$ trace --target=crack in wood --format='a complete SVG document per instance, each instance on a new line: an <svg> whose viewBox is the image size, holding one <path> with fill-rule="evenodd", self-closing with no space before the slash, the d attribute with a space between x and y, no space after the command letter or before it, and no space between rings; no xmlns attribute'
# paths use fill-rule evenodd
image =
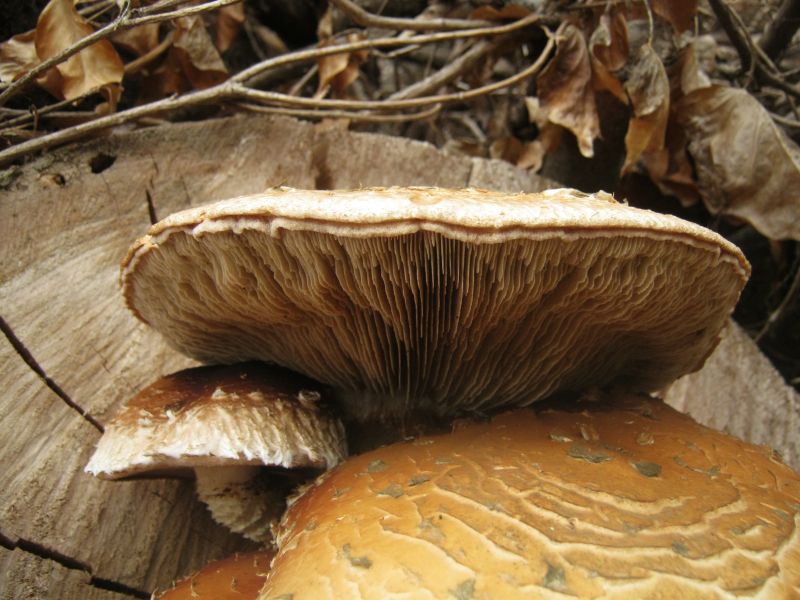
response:
<svg viewBox="0 0 800 600"><path fill-rule="evenodd" d="M158 222L157 214L154 202L151 194L149 190L145 189L147 207L148 211L149 220L152 225Z"/></svg>
<svg viewBox="0 0 800 600"><path fill-rule="evenodd" d="M70 398L58 384L49 377L20 339L16 336L11 328L4 319L0 316L0 328L12 346L25 363L36 373L49 389L53 392L71 408L76 411L87 421L99 431L104 433L104 427L90 414L78 405L75 401Z"/></svg>
<svg viewBox="0 0 800 600"><path fill-rule="evenodd" d="M91 566L46 546L23 538L18 538L16 544L0 532L0 545L11 551L17 549L43 559L52 561L68 569L81 571L87 573L90 578L88 584L96 588L144 600L150 599L151 594L120 582L94 576Z"/></svg>

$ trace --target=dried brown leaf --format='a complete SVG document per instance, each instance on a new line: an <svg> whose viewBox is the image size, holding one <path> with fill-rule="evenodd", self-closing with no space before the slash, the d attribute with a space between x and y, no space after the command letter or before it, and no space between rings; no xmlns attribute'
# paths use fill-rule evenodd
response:
<svg viewBox="0 0 800 600"><path fill-rule="evenodd" d="M683 127L689 140L688 149L695 163L699 189L705 204L711 212L732 216L747 221L768 238L779 240L788 239L800 240L800 148L777 127L764 107L746 91L717 85L694 90L680 100L676 112L678 121Z"/></svg>
<svg viewBox="0 0 800 600"><path fill-rule="evenodd" d="M529 15L531 11L526 7L516 4L507 4L499 9L489 6L485 6L479 7L470 13L470 18L475 20L496 21L514 20L523 18Z"/></svg>
<svg viewBox="0 0 800 600"><path fill-rule="evenodd" d="M16 35L0 45L0 81L11 83L41 63L35 48L35 30ZM56 69L51 69L36 80L36 84L53 96L60 97L62 85L62 77Z"/></svg>
<svg viewBox="0 0 800 600"><path fill-rule="evenodd" d="M592 72L587 44L581 32L574 26L568 25L558 39L556 53L554 57L537 79L538 94L542 108L546 113L549 121L567 128L576 136L581 154L586 157L593 157L593 140L600 135L599 119L592 82Z"/></svg>
<svg viewBox="0 0 800 600"><path fill-rule="evenodd" d="M55 67L62 79L58 96L68 99L73 99L95 90L102 90L110 100L119 96L119 85L123 76L123 63L116 51L108 40L100 40L69 58ZM40 14L35 34L35 46L39 60L46 60L55 56L93 32L93 28L76 12L72 0L51 0Z"/></svg>
<svg viewBox="0 0 800 600"><path fill-rule="evenodd" d="M157 46L159 42L159 23L149 23L128 29L124 29L115 33L112 39L114 43L128 51L140 56L144 55Z"/></svg>
<svg viewBox="0 0 800 600"><path fill-rule="evenodd" d="M681 52L678 63L679 89L680 95L685 95L699 89L711 86L711 81L702 68L697 58L697 54L695 42L690 42Z"/></svg>
<svg viewBox="0 0 800 600"><path fill-rule="evenodd" d="M590 39L590 46L595 58L611 71L617 71L624 67L628 61L629 53L628 28L625 13L621 8L617 7L601 16L597 26Z"/></svg>
<svg viewBox="0 0 800 600"><path fill-rule="evenodd" d="M40 62L35 46L35 31L31 31L14 36L5 42L0 43L0 82L13 82L28 71L37 66Z"/></svg>
<svg viewBox="0 0 800 600"><path fill-rule="evenodd" d="M679 34L692 28L694 24L694 20L697 13L698 4L697 0L650 0L652 9L657 15L669 22Z"/></svg>
<svg viewBox="0 0 800 600"><path fill-rule="evenodd" d="M627 97L621 82L613 73L621 69L626 65L629 54L627 23L624 12L619 9L612 9L611 13L604 13L601 17L597 26L590 38L589 44L593 78L593 86L596 91L609 91L623 103L627 104Z"/></svg>
<svg viewBox="0 0 800 600"><path fill-rule="evenodd" d="M625 86L633 111L625 139L626 155L623 172L629 172L643 155L662 151L664 147L670 106L670 86L663 64L651 46L647 44L641 48L636 62L633 66Z"/></svg>
<svg viewBox="0 0 800 600"><path fill-rule="evenodd" d="M227 69L212 40L201 17L196 16L177 18L174 45L170 52L177 58L182 70L192 87L196 89L207 88L222 82L227 78Z"/></svg>
<svg viewBox="0 0 800 600"><path fill-rule="evenodd" d="M360 67L366 60L368 56L368 50L360 50L360 51L340 53L332 55L320 57L317 61L319 73L319 82L316 97L322 97L330 87L335 97L343 97L346 90L360 75ZM347 36L347 42L354 42L364 38L359 34L354 33ZM326 46L330 41L322 41L319 46Z"/></svg>
<svg viewBox="0 0 800 600"><path fill-rule="evenodd" d="M239 3L221 7L217 13L216 28L216 46L220 52L225 52L231 45L240 32L245 21L245 12L244 3Z"/></svg>

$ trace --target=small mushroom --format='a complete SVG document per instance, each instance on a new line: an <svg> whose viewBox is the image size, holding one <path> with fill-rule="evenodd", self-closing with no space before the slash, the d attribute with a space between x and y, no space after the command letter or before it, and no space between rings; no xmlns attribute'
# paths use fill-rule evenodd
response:
<svg viewBox="0 0 800 600"><path fill-rule="evenodd" d="M100 477L114 479L148 476L196 476L198 495L208 506L215 520L255 541L264 542L271 540L271 527L282 515L287 494L300 483L337 464L347 455L343 426L322 405L319 384L284 369L259 363L246 363L236 365L191 368L165 377L136 394L107 426L85 471Z"/></svg>
<svg viewBox="0 0 800 600"><path fill-rule="evenodd" d="M552 190L536 194L506 194L483 191L422 188L378 188L348 191L307 191L282 188L174 214L157 224L132 247L122 266L121 283L128 306L181 352L205 362L224 363L255 359L280 364L333 386L348 419L414 421L527 405L558 392L619 383L635 390L655 390L699 366L711 351L748 275L749 266L738 248L712 232L674 217L629 207L604 194L589 195L571 190Z"/></svg>
<svg viewBox="0 0 800 600"><path fill-rule="evenodd" d="M352 597L354 589L363 598L405 597L458 598L726 598L731 597L795 598L800 587L800 477L768 451L707 428L647 395L619 393L597 402L546 403L504 414L488 422L462 424L454 432L383 447L353 458L327 473L288 509L278 531L279 550L260 596L261 600ZM582 440L581 427L590 422L597 439ZM637 440L643 430L653 436L653 444L641 445Z"/></svg>

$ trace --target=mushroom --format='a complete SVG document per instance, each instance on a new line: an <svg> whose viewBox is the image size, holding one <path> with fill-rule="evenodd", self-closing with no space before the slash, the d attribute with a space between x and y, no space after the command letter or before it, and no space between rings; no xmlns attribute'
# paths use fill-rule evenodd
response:
<svg viewBox="0 0 800 600"><path fill-rule="evenodd" d="M255 359L281 364L332 386L347 418L357 422L423 422L529 404L560 391L581 390L614 382L636 390L655 390L701 365L711 351L750 271L739 249L711 231L673 217L628 207L605 194L588 195L572 190L551 190L536 194L506 194L475 190L447 190L431 188L378 188L347 191L306 191L281 188L175 214L158 223L132 247L122 265L121 281L127 304L138 317L159 331L179 351L205 362L226 363Z"/></svg>
<svg viewBox="0 0 800 600"><path fill-rule="evenodd" d="M107 426L85 471L100 477L117 479L146 476L196 476L198 495L207 505L214 519L250 539L261 542L271 541L271 527L282 515L287 494L299 484L341 461L347 455L343 426L322 404L319 384L284 369L259 363L246 363L238 365L190 368L162 378L133 397Z"/></svg>
<svg viewBox="0 0 800 600"><path fill-rule="evenodd" d="M767 471L768 458L720 434L713 434L647 396L625 395L657 390L680 375L699 368L713 348L750 272L739 249L711 231L673 217L631 208L602 193L587 195L570 189L513 195L474 190L399 188L322 192L281 188L178 213L157 224L131 248L122 265L121 281L126 303L138 318L156 328L177 350L204 362L227 363L256 359L291 368L332 386L353 446L362 451L415 432L446 429L458 415L484 416L517 409L488 423L465 426L450 437L428 437L366 453L322 475L285 515L264 598L413 594L419 589L436 597L560 593L595 594L700 593L757 588L780 589L797 551L788 525L758 525L774 507L793 518L796 477L783 467ZM610 403L584 403L576 410L543 408L557 401L576 406L576 394L613 387L619 390ZM728 570L718 582L698 557L711 556ZM722 453L718 470L705 462L719 447L745 454Z"/></svg>
<svg viewBox="0 0 800 600"><path fill-rule="evenodd" d="M252 552L235 554L231 557L211 562L195 573L176 582L167 590L153 594L153 600L255 600L262 587L275 551L268 549Z"/></svg>
<svg viewBox="0 0 800 600"><path fill-rule="evenodd" d="M552 406L548 401L501 415L488 422L461 424L454 432L391 445L352 458L323 476L289 508L278 530L278 550L260 600L363 597L476 598L726 598L731 597L796 598L800 592L800 477L767 450L704 427L653 398L639 394L591 395Z"/></svg>

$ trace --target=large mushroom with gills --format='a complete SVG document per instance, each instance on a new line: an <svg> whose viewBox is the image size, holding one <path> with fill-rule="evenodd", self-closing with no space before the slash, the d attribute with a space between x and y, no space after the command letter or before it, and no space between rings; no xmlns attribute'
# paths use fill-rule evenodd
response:
<svg viewBox="0 0 800 600"><path fill-rule="evenodd" d="M121 284L128 307L179 351L202 362L227 364L255 360L281 365L327 384L346 428L351 451L368 452L326 473L285 513L263 598L376 597L417 594L421 597L503 597L506 589L527 597L641 597L678 594L714 597L794 589L786 571L797 570L798 476L759 450L702 428L648 396L681 375L699 368L715 346L750 271L739 249L711 231L679 219L626 206L607 195L556 189L532 195L426 188L381 188L328 192L280 188L177 213L156 224L130 250L122 265ZM372 449L417 434L448 431L458 419L478 421L451 434ZM424 566L443 564L441 581ZM425 454L444 444L453 456ZM713 565L724 565L727 575L712 578ZM470 487L488 491L471 498ZM488 509L492 518L471 515Z"/></svg>
<svg viewBox="0 0 800 600"><path fill-rule="evenodd" d="M203 362L228 363L255 359L279 364L332 386L347 419L357 422L415 422L531 404L554 393L616 383L638 390L654 390L699 367L710 353L750 271L739 249L710 231L677 218L624 206L606 194L589 195L571 190L551 190L536 194L505 194L471 189L399 188L340 191L305 191L282 188L177 213L158 223L131 248L122 265L121 281L125 300L136 316L160 332L174 348Z"/></svg>

